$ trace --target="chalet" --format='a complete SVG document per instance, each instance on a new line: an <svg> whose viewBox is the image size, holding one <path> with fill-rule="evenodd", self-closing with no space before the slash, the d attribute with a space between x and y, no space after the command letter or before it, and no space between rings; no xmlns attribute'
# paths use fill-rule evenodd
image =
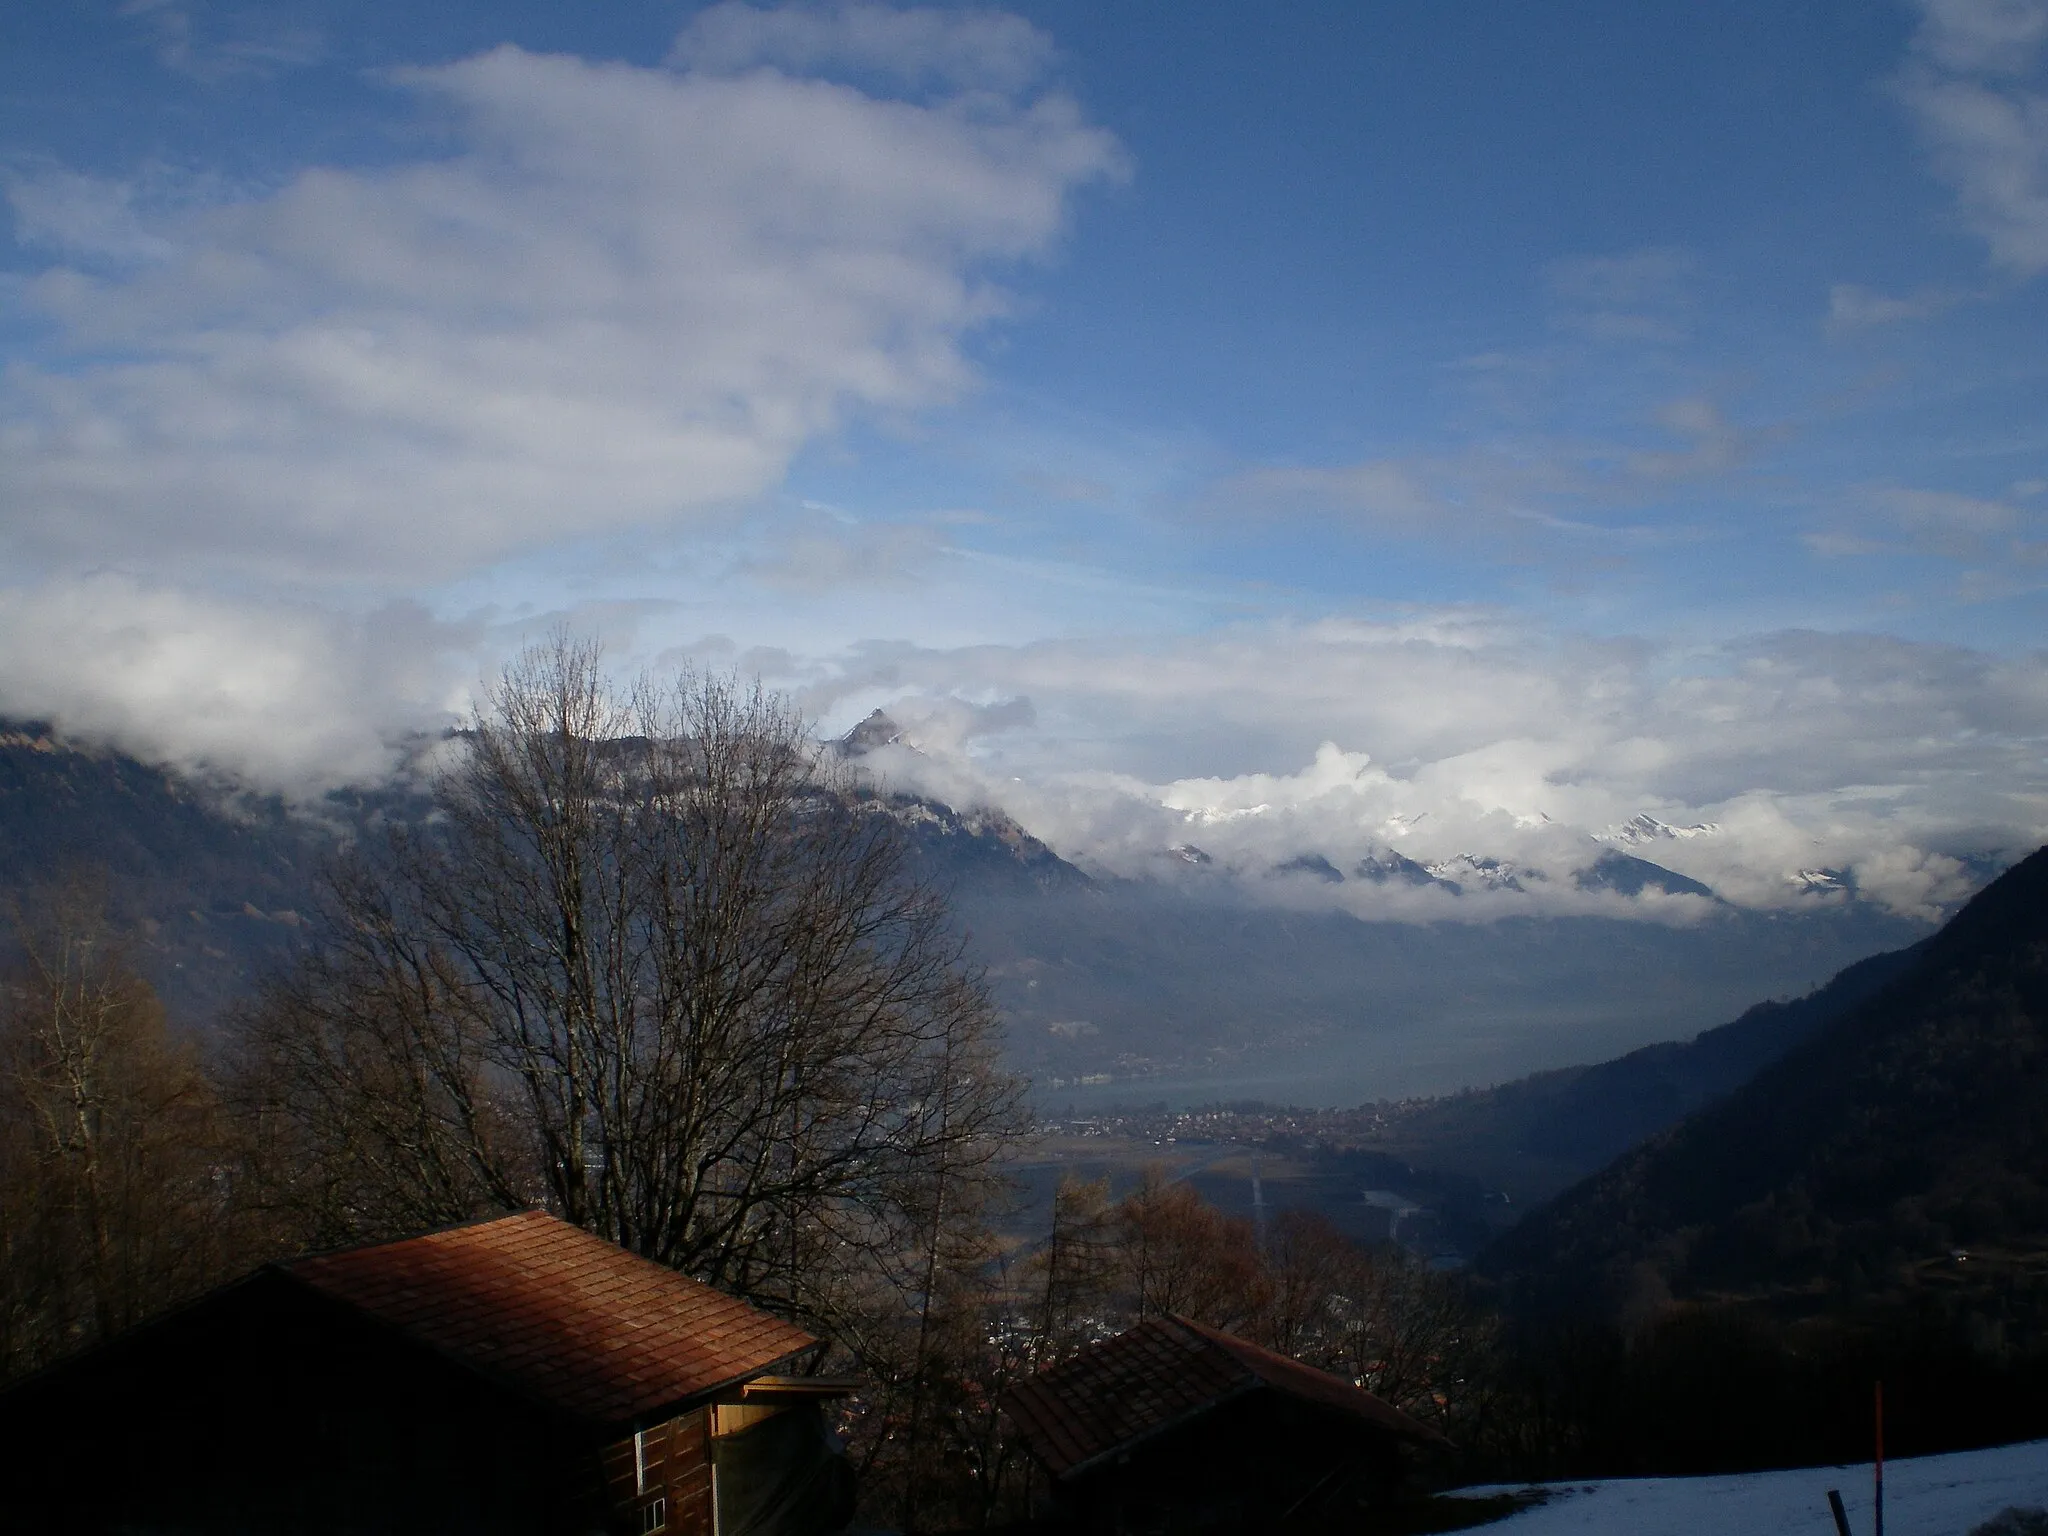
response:
<svg viewBox="0 0 2048 1536"><path fill-rule="evenodd" d="M274 1264L0 1393L0 1530L130 1533L489 1533L500 1536L821 1536L851 1517L851 1477L819 1406L850 1387L805 1373L823 1347L805 1331L542 1213L524 1213L397 1241Z"/></svg>
<svg viewBox="0 0 2048 1536"><path fill-rule="evenodd" d="M1149 1319L1012 1388L1003 1405L1031 1454L1049 1476L1055 1514L1101 1535L1264 1530L1299 1519L1336 1517L1389 1496L1402 1476L1405 1448L1449 1447L1442 1435L1345 1380L1191 1320L1169 1315Z"/></svg>

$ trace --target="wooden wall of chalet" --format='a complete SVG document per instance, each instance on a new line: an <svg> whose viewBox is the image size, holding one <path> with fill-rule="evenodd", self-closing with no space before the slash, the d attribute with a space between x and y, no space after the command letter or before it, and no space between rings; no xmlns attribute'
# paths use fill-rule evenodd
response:
<svg viewBox="0 0 2048 1536"><path fill-rule="evenodd" d="M326 1536L374 1531L403 1536L573 1536L638 1529L607 1495L598 1444L589 1431L268 1272L0 1397L0 1528L95 1533L131 1530ZM685 1514L707 1504L688 1468L688 1436L678 1429L663 1470ZM691 1535L709 1536L708 1518Z"/></svg>
<svg viewBox="0 0 2048 1536"><path fill-rule="evenodd" d="M1363 1428L1349 1416L1316 1409L1277 1392L1257 1390L1065 1480L1054 1493L1056 1508L1094 1536L1199 1536L1203 1532L1252 1532L1309 1519L1340 1520L1384 1500L1400 1481L1404 1461L1393 1438Z"/></svg>
<svg viewBox="0 0 2048 1536"><path fill-rule="evenodd" d="M701 1408L643 1430L603 1448L604 1480L614 1514L634 1536L714 1536L713 1483L709 1442L713 1409Z"/></svg>

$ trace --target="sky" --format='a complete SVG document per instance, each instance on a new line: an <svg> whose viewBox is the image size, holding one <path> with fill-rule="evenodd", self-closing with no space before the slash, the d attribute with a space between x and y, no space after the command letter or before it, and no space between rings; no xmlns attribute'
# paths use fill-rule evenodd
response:
<svg viewBox="0 0 2048 1536"><path fill-rule="evenodd" d="M1640 813L1698 836L1650 838L1649 855L1752 907L1816 899L1800 870L1834 869L1892 910L1932 915L2048 826L2048 0L1727 0L1710 8L1581 2L933 5L216 3L212 0L49 0L0 14L0 712L298 793L384 773L408 734L445 726L511 652L557 625L602 638L618 670L732 669L792 693L829 733L883 707L917 746L885 760L902 785L1003 808L1091 869L1146 874L1186 842L1252 877L1300 854L1491 855L1562 873ZM1325 900L1394 901L1354 880Z"/></svg>

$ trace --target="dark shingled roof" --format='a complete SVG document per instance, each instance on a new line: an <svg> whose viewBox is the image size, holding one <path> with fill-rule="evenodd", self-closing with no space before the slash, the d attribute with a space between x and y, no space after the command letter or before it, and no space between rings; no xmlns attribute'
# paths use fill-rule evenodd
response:
<svg viewBox="0 0 2048 1536"><path fill-rule="evenodd" d="M1063 1477L1246 1394L1265 1389L1346 1414L1380 1431L1422 1443L1448 1445L1442 1435L1356 1386L1308 1365L1187 1319L1174 1316L1149 1319L1010 1389L1003 1404L1031 1450L1055 1477Z"/></svg>
<svg viewBox="0 0 2048 1536"><path fill-rule="evenodd" d="M577 1417L601 1424L619 1424L764 1373L818 1342L797 1327L546 1214L529 1212L398 1241L295 1260L277 1266L285 1275L457 1361Z"/></svg>

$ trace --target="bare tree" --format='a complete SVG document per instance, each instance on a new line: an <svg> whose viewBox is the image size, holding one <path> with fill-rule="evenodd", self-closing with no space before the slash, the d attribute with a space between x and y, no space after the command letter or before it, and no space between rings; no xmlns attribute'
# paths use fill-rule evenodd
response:
<svg viewBox="0 0 2048 1536"><path fill-rule="evenodd" d="M1053 1364L1110 1329L1118 1260L1116 1215L1109 1201L1110 1179L1083 1181L1069 1175L1062 1178L1054 1193L1051 1227L1046 1243L1034 1257L1027 1279L1035 1282L1031 1308L1032 1364L1040 1368Z"/></svg>
<svg viewBox="0 0 2048 1536"><path fill-rule="evenodd" d="M1291 1207L1280 1213L1264 1256L1269 1277L1258 1331L1261 1342L1283 1353L1304 1358L1334 1356L1333 1343L1346 1333L1340 1312L1346 1292L1359 1288L1359 1277L1370 1270L1375 1260L1352 1243L1322 1214Z"/></svg>
<svg viewBox="0 0 2048 1536"><path fill-rule="evenodd" d="M628 1248L746 1295L814 1312L830 1309L818 1281L859 1254L889 1266L932 1252L934 1224L979 1199L1016 1117L1017 1086L995 1066L995 1010L963 958L941 897L912 877L898 825L844 779L787 702L725 679L689 675L622 693L607 682L596 647L559 637L516 660L479 710L435 787L439 816L352 860L335 878L322 953L268 995L247 1019L253 1123L290 1161L267 1186L322 1234L374 1231L539 1201Z"/></svg>
<svg viewBox="0 0 2048 1536"><path fill-rule="evenodd" d="M1418 1417L1450 1429L1485 1409L1491 1388L1494 1321L1474 1306L1458 1276L1434 1272L1396 1247L1361 1253L1332 1300L1335 1327L1324 1348L1323 1364Z"/></svg>
<svg viewBox="0 0 2048 1536"><path fill-rule="evenodd" d="M1173 1312L1224 1329L1243 1329L1263 1311L1265 1278L1250 1223L1226 1216L1185 1183L1168 1180L1162 1168L1147 1167L1140 1184L1117 1207L1123 1262L1133 1310L1139 1318Z"/></svg>
<svg viewBox="0 0 2048 1536"><path fill-rule="evenodd" d="M67 1350L108 1335L220 1277L230 1235L215 1099L192 1047L169 1033L157 996L128 964L117 936L103 920L100 893L81 879L23 901L12 916L18 953L0 996L0 1374L33 1367Z"/></svg>

